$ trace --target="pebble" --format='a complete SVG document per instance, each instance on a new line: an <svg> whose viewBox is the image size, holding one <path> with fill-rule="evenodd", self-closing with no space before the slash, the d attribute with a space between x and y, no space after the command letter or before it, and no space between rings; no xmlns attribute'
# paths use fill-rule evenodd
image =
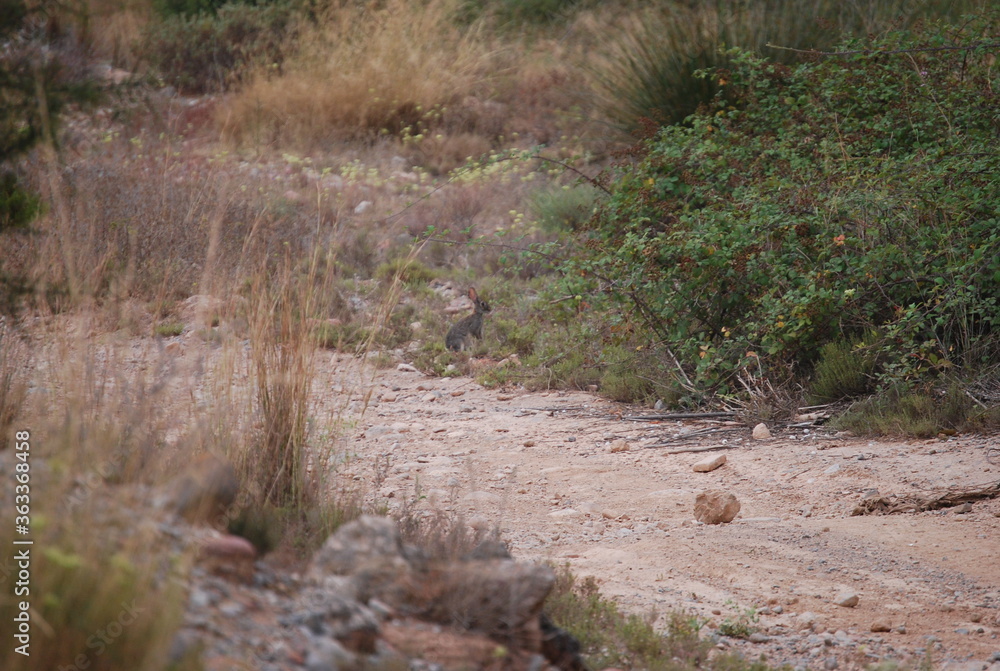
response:
<svg viewBox="0 0 1000 671"><path fill-rule="evenodd" d="M753 429L752 433L752 437L756 440L766 440L771 438L772 436L767 426L763 423L758 423Z"/></svg>

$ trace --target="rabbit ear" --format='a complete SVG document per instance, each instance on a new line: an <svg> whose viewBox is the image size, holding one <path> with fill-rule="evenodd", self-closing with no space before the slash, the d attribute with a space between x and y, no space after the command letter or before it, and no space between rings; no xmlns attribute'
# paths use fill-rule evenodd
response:
<svg viewBox="0 0 1000 671"><path fill-rule="evenodd" d="M469 292L469 298L474 301L477 300L477 294L475 289L470 287Z"/></svg>

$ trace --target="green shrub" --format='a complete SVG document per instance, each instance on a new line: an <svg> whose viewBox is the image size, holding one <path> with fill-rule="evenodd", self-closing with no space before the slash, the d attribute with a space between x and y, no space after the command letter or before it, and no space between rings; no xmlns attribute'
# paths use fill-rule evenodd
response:
<svg viewBox="0 0 1000 671"><path fill-rule="evenodd" d="M182 322L171 322L157 325L154 329L155 335L162 337L172 337L182 335L185 326Z"/></svg>
<svg viewBox="0 0 1000 671"><path fill-rule="evenodd" d="M672 372L664 368L661 362L647 350L638 350L617 346L606 347L602 354L604 364L599 384L599 389L603 395L613 400L625 403L649 403L661 398L669 402L677 402L677 393Z"/></svg>
<svg viewBox="0 0 1000 671"><path fill-rule="evenodd" d="M328 349L355 350L369 340L371 333L370 329L355 323L333 323L325 322L318 325L312 330L317 346Z"/></svg>
<svg viewBox="0 0 1000 671"><path fill-rule="evenodd" d="M275 4L262 6L227 4L220 7L216 14L204 13L192 15L179 14L150 25L144 39L144 52L165 81L188 93L220 92L240 83L255 66L280 67L286 55L286 45L295 38L295 24L293 12L289 5Z"/></svg>
<svg viewBox="0 0 1000 671"><path fill-rule="evenodd" d="M536 321L529 321L522 325L512 319L490 318L488 329L491 335L499 342L503 355L514 353L522 357L529 356L534 352L536 340L538 336L538 325Z"/></svg>
<svg viewBox="0 0 1000 671"><path fill-rule="evenodd" d="M871 390L873 386L876 361L874 351L876 344L877 334L871 333L866 341L860 340L847 341L840 339L827 343L821 348L814 372L814 379L810 388L811 396L815 402L821 403L859 396Z"/></svg>
<svg viewBox="0 0 1000 671"><path fill-rule="evenodd" d="M23 228L35 218L41 210L41 202L38 196L19 184L15 175L9 172L5 172L0 175L0 233L6 229Z"/></svg>
<svg viewBox="0 0 1000 671"><path fill-rule="evenodd" d="M793 363L804 373L842 332L882 332L876 375L880 383L924 379L972 362L996 342L1000 311L1000 205L988 185L1000 167L1000 144L991 105L994 50L965 48L997 30L996 17L990 16L955 27L927 26L918 32L893 32L873 41L850 41L842 46L853 53L788 68L733 51L730 69L709 75L724 86L713 108L690 118L690 126L670 126L637 148L641 160L621 167L614 195L587 232L586 253L563 264L569 292L585 296L604 286L622 309L621 321L635 319L667 358L676 356L694 385L705 391L733 390L735 377L743 369L784 370ZM928 44L955 47L944 50L919 50Z"/></svg>
<svg viewBox="0 0 1000 671"><path fill-rule="evenodd" d="M0 654L0 665L7 670L55 669L76 663L78 668L151 670L164 668L163 657L178 628L183 624L184 596L180 571L168 567L182 565L180 561L172 562L167 544L150 537L142 538L139 533L122 548L106 533L99 534L103 542L96 543L97 534L80 534L79 529L96 529L95 521L76 514L57 535L54 529L40 529L43 518L33 507L32 528L36 543L31 553L31 622L30 657L15 653L15 644L7 645ZM0 629L6 640L14 641L19 626L13 619L14 600L9 600ZM14 539L9 533L1 537L8 548Z"/></svg>
<svg viewBox="0 0 1000 671"><path fill-rule="evenodd" d="M530 206L541 227L547 232L554 233L579 230L592 215L601 193L591 185L582 185L554 187L535 192L530 199Z"/></svg>
<svg viewBox="0 0 1000 671"><path fill-rule="evenodd" d="M435 273L423 263L410 257L401 257L380 264L374 271L374 278L384 281L390 281L398 276L401 282L407 285L426 284L435 277Z"/></svg>
<svg viewBox="0 0 1000 671"><path fill-rule="evenodd" d="M696 3L654 3L627 23L612 29L609 50L601 64L594 68L600 102L606 115L626 130L636 130L646 118L662 123L679 123L700 106L709 103L717 89L717 80L697 78L693 74L700 69L728 67L731 57L723 51L736 46L790 65L803 57L793 49L828 50L846 36L872 34L930 17L943 16L956 18L979 7L974 0L959 2L936 1L915 3L904 0L883 0L865 3L846 3L835 0L758 0L754 2L713 1ZM768 48L768 44L791 49Z"/></svg>
<svg viewBox="0 0 1000 671"><path fill-rule="evenodd" d="M895 385L853 405L844 413L831 421L831 427L840 430L848 430L860 436L906 436L929 438L943 432L950 435L956 432L973 431L993 431L1000 427L1000 407L984 407L975 403L964 391L964 385L954 380L946 389L924 388L912 389L902 385Z"/></svg>

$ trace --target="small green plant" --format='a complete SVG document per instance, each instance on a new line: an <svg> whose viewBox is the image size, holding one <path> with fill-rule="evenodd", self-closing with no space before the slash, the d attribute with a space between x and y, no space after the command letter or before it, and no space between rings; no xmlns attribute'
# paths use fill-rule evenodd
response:
<svg viewBox="0 0 1000 671"><path fill-rule="evenodd" d="M599 201L601 192L586 183L572 186L556 186L534 192L530 200L531 210L544 230L551 233L559 233L567 231L576 232L590 219Z"/></svg>
<svg viewBox="0 0 1000 671"><path fill-rule="evenodd" d="M317 345L322 348L355 351L369 341L371 334L370 329L355 323L336 323L324 322L315 326L313 330L313 336Z"/></svg>
<svg viewBox="0 0 1000 671"><path fill-rule="evenodd" d="M6 229L25 228L38 214L41 210L41 201L38 196L27 189L23 184L19 184L16 176L12 173L4 171L0 173L0 233Z"/></svg>
<svg viewBox="0 0 1000 671"><path fill-rule="evenodd" d="M814 371L814 379L810 387L811 398L817 403L821 403L859 396L871 390L875 380L877 333L872 332L865 339L837 340L824 345Z"/></svg>
<svg viewBox="0 0 1000 671"><path fill-rule="evenodd" d="M31 553L31 593L40 595L32 601L31 623L43 622L45 626L32 628L26 655L16 654L18 626L10 609L15 606L13 601L5 605L8 616L0 625L0 633L13 643L0 652L0 662L5 670L16 671L44 668L57 669L68 663L104 669L162 669L162 655L182 622L185 597L180 576L169 568L168 550L153 539L147 537L142 548L137 537L125 547L109 547L110 539L102 533L101 547L69 529L57 538L48 538ZM92 520L83 520L76 517L77 528L94 528ZM8 546L14 539L5 534L2 539ZM37 513L32 516L35 528L40 517Z"/></svg>
<svg viewBox="0 0 1000 671"><path fill-rule="evenodd" d="M500 344L500 350L495 354L503 356L514 353L522 357L531 355L534 351L538 333L539 327L536 321L531 321L521 324L512 319L494 317L489 320L489 333Z"/></svg>
<svg viewBox="0 0 1000 671"><path fill-rule="evenodd" d="M759 620L755 607L747 607L741 610L738 605L730 600L725 603L735 614L727 617L719 626L718 631L721 635L737 638L745 639L750 637L750 635L757 631L756 625Z"/></svg>
<svg viewBox="0 0 1000 671"><path fill-rule="evenodd" d="M409 256L392 259L379 265L374 272L375 279L386 281L398 276L400 281L407 286L426 284L435 277L435 273L423 263Z"/></svg>
<svg viewBox="0 0 1000 671"><path fill-rule="evenodd" d="M12 444L8 437L8 433L18 416L27 396L28 386L24 375L29 359L27 346L18 339L18 335L4 324L0 324L0 438L3 442L0 451Z"/></svg>
<svg viewBox="0 0 1000 671"><path fill-rule="evenodd" d="M699 634L705 622L699 618L679 612L669 614L665 631L659 632L653 627L654 613L647 618L623 613L615 602L601 595L597 581L592 576L579 581L567 567L557 569L556 585L546 603L546 612L557 626L565 629L579 641L587 661L592 668L612 666L647 669L651 671L714 669L737 671L742 669L767 670L766 664L748 662L736 655L709 656L713 644Z"/></svg>
<svg viewBox="0 0 1000 671"><path fill-rule="evenodd" d="M160 337L173 337L181 335L185 329L185 324L181 322L169 322L156 325L154 328L154 334Z"/></svg>

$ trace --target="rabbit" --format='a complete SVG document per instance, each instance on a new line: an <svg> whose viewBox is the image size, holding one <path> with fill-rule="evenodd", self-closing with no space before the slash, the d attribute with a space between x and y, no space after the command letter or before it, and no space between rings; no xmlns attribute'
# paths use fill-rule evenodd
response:
<svg viewBox="0 0 1000 671"><path fill-rule="evenodd" d="M448 332L445 341L446 346L449 350L458 351L471 348L472 344L471 337L482 339L482 333L484 314L491 311L490 306L478 296L475 288L470 288L468 295L474 305L474 312L454 324Z"/></svg>

